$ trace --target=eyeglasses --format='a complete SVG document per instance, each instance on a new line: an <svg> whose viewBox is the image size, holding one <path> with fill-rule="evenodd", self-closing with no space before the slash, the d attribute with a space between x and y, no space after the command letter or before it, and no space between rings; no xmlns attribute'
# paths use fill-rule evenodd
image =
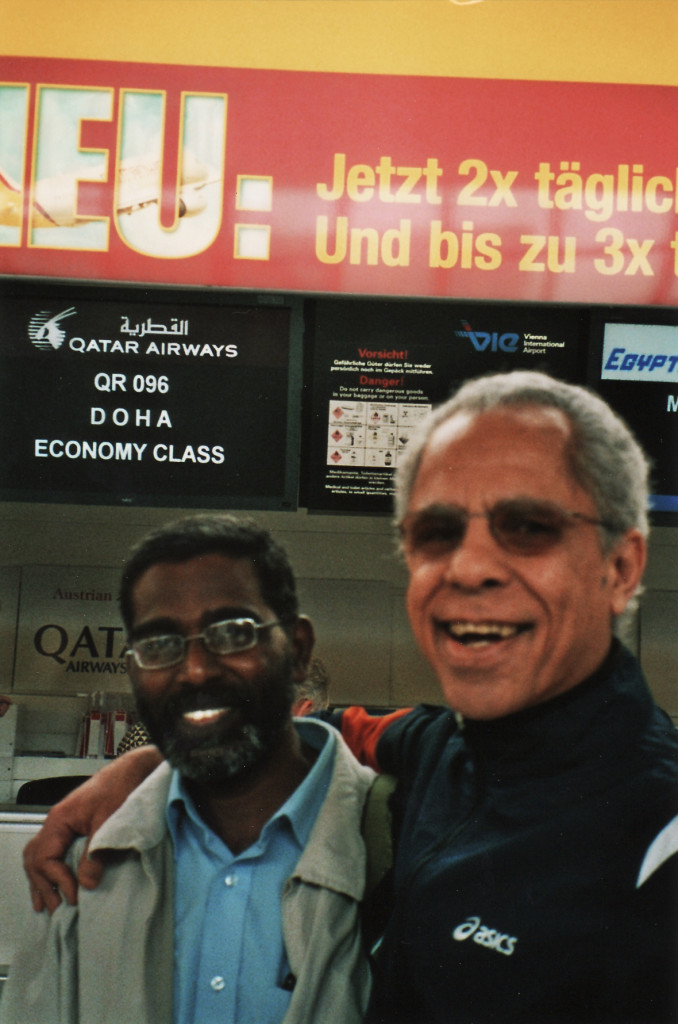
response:
<svg viewBox="0 0 678 1024"><path fill-rule="evenodd" d="M216 622L208 625L202 633L189 636L178 634L166 634L139 639L132 643L127 653L132 655L137 666L142 669L151 671L168 668L179 663L184 659L189 642L200 639L210 653L221 656L242 652L254 647L259 641L259 631L279 624L278 620L259 623L250 618L238 618Z"/></svg>
<svg viewBox="0 0 678 1024"><path fill-rule="evenodd" d="M613 533L617 528L614 524L563 508L554 503L522 499L512 499L499 502L485 512L470 512L458 506L438 506L408 515L401 521L400 530L403 548L407 555L424 555L429 558L441 557L456 550L463 541L470 519L479 517L487 519L492 536L503 549L510 553L529 556L543 553L556 546L562 539L566 530L579 522L600 526Z"/></svg>

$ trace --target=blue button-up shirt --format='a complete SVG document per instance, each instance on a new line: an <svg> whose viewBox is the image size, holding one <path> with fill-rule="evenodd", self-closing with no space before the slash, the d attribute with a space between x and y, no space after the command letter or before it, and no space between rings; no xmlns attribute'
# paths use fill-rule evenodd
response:
<svg viewBox="0 0 678 1024"><path fill-rule="evenodd" d="M307 842L329 785L334 761L336 737L313 721L294 722L305 743L321 751L307 777L264 827L256 843L235 857L200 817L177 772L173 774L166 812L175 852L174 1024L280 1024L288 1007L294 982L290 972L282 937L281 898L284 883L293 872Z"/></svg>

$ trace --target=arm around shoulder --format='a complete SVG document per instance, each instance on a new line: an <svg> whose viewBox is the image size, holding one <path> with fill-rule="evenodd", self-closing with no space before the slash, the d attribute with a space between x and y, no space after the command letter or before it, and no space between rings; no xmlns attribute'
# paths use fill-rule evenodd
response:
<svg viewBox="0 0 678 1024"><path fill-rule="evenodd" d="M159 752L153 745L129 751L103 768L51 809L40 832L27 845L24 851L24 868L27 874L34 908L37 912L47 909L51 915L61 903L61 892L71 906L77 903L77 881L63 859L74 839L79 836L91 837L105 821L120 807L127 797L163 760ZM78 869L78 882L86 888L96 888L101 879L105 866L101 858L87 858L86 847Z"/></svg>

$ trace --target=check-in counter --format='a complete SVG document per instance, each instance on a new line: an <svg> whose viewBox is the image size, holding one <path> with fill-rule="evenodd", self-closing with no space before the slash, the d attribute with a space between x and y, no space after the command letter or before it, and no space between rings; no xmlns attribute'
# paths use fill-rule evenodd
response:
<svg viewBox="0 0 678 1024"><path fill-rule="evenodd" d="M0 803L0 991L28 920L33 912L27 881L22 867L22 852L25 845L39 829L49 808L15 806Z"/></svg>
<svg viewBox="0 0 678 1024"><path fill-rule="evenodd" d="M28 757L13 758L13 795L15 799L20 792L26 793L26 803L0 802L0 993L27 921L33 912L22 857L24 846L39 830L52 804L63 797L67 792L108 762L103 759Z"/></svg>
<svg viewBox="0 0 678 1024"><path fill-rule="evenodd" d="M17 803L51 805L63 797L69 790L108 763L105 758L91 759L63 757L22 756L14 758L12 768L13 774L11 796ZM35 790L35 795L31 794L31 789Z"/></svg>

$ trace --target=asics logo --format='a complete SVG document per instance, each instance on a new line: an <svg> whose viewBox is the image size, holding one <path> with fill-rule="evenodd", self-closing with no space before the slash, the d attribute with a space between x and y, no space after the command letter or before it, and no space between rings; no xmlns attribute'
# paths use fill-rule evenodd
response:
<svg viewBox="0 0 678 1024"><path fill-rule="evenodd" d="M487 926L483 925L479 917L473 916L457 926L452 933L453 938L460 942L472 938L475 943L500 953L506 956L511 956L514 952L518 941L517 937L507 935Z"/></svg>

